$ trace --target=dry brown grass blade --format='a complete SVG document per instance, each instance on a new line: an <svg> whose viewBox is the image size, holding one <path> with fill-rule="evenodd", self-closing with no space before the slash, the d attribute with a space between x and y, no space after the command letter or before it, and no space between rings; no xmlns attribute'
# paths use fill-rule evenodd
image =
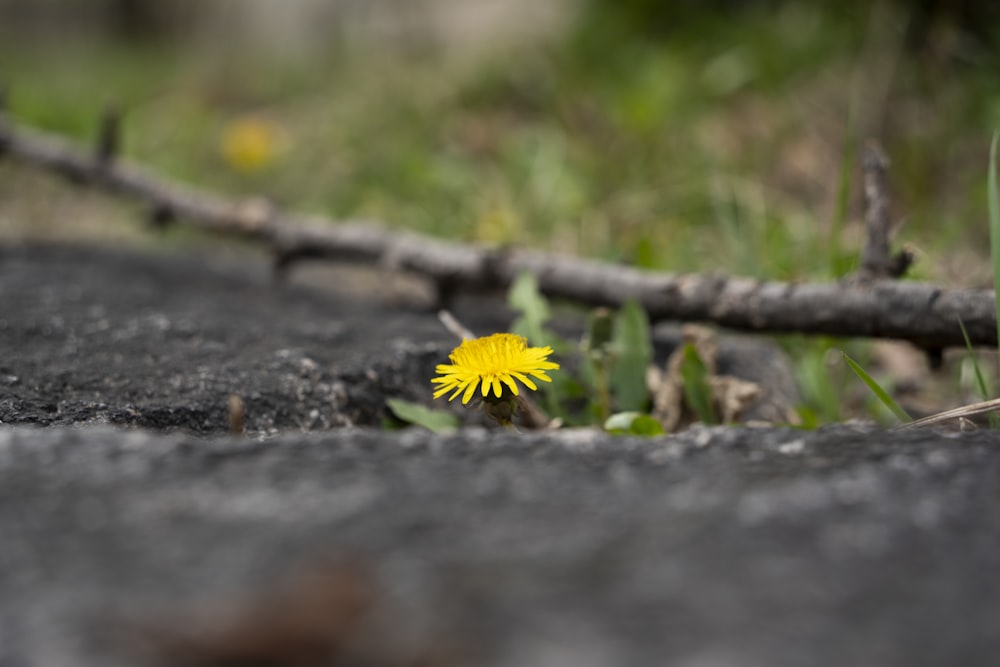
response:
<svg viewBox="0 0 1000 667"><path fill-rule="evenodd" d="M907 430L935 426L947 422L981 415L1000 410L1000 398L997 398L956 408L922 418L897 426L892 430Z"/></svg>

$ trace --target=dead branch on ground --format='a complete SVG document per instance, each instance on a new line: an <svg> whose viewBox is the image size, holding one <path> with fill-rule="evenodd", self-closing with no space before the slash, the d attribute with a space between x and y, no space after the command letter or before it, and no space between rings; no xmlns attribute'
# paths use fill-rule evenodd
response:
<svg viewBox="0 0 1000 667"><path fill-rule="evenodd" d="M116 156L118 116L109 113L96 151L87 152L55 136L10 123L0 112L0 155L60 175L73 182L144 202L150 207L151 220L160 225L181 221L198 229L257 240L272 249L279 269L300 258L323 258L377 265L422 276L436 283L443 305L455 291L505 288L522 272L531 272L545 295L591 305L618 307L631 298L638 301L653 319L713 323L722 327L762 333L797 333L906 339L929 351L965 344L957 321L960 316L974 345L996 345L997 335L993 291L980 289L946 289L929 284L888 280L881 269L874 278L831 283L788 283L710 274L675 275L523 249L500 249L457 243L386 228L369 221L336 222L322 216L306 216L285 212L259 198L233 199L164 178ZM883 266L889 250L878 241L871 246L872 266ZM871 207L870 215L887 224L887 206Z"/></svg>
<svg viewBox="0 0 1000 667"><path fill-rule="evenodd" d="M914 257L910 250L904 249L894 255L890 254L891 213L886 174L890 163L889 158L879 146L873 142L867 145L862 154L863 184L865 204L865 217L866 235L861 260L860 279L867 280L882 278L897 278L902 276L913 262Z"/></svg>

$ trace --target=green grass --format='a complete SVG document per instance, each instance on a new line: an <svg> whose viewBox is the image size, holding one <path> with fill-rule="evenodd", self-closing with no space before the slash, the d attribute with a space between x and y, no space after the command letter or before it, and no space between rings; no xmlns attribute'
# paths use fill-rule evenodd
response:
<svg viewBox="0 0 1000 667"><path fill-rule="evenodd" d="M990 148L988 172L988 184L987 188L988 198L989 226L991 244L992 264L994 279L995 301L995 312L1000 323L1000 187L997 182L996 152L998 140L1000 133L994 132ZM998 336L998 351L1000 351L1000 336Z"/></svg>
<svg viewBox="0 0 1000 667"><path fill-rule="evenodd" d="M346 217L375 217L403 227L460 239L552 247L615 261L640 261L648 267L685 271L718 269L775 279L828 278L847 273L858 250L853 225L860 212L850 207L856 138L862 131L850 117L876 114L841 84L869 66L860 55L868 18L792 4L777 14L749 12L739 23L701 17L696 40L685 31L666 43L616 42L606 33L584 30L560 43L526 48L472 65L436 59L336 52L304 62L201 60L195 55L115 45L67 46L62 58L2 45L15 118L87 140L104 101L117 98L126 109L127 153L176 176L230 192L260 192L290 206ZM943 214L934 197L941 188L969 190L968 170L950 168L970 150L969 135L952 137L960 129L937 119L917 135L887 136L890 155L901 155L894 184L908 214L908 227L929 245L938 238ZM266 115L288 134L287 149L273 166L260 174L237 174L219 158L218 141L228 122L250 113ZM902 108L918 115L940 100L918 90L920 62L897 83ZM949 238L949 243L974 247L977 239ZM931 140L949 153L929 153ZM931 188L924 181L933 170L937 179Z"/></svg>
<svg viewBox="0 0 1000 667"><path fill-rule="evenodd" d="M913 420L910 416L891 396L864 368L845 353L842 352L843 359L850 368L864 383L872 392L883 406L902 424Z"/></svg>
<svg viewBox="0 0 1000 667"><path fill-rule="evenodd" d="M890 176L897 217L906 221L899 236L924 252L913 275L949 284L986 286L992 272L983 220L995 210L995 161L991 159L989 201L982 182L983 135L1000 122L1000 95L994 87L998 58L978 51L973 62L941 56L942 50L908 50L901 34L907 18L884 7L860 13L838 9L835 3L792 3L731 16L706 11L666 37L642 38L600 15L560 38L473 60L432 51L423 54L339 48L306 60L210 57L196 50L100 43L39 44L0 38L0 59L14 119L90 141L102 105L116 99L126 111L126 154L170 175L229 193L261 193L288 207L340 217L372 217L400 227L464 241L528 245L671 271L718 271L783 280L831 280L847 274L855 267L861 244L857 146L875 134L893 160ZM806 395L803 410L823 423L856 413L831 355L844 341L787 339ZM219 140L232 121L253 113L281 127L286 146L269 167L251 175L234 170L220 157ZM864 343L851 343L851 355L864 358Z"/></svg>

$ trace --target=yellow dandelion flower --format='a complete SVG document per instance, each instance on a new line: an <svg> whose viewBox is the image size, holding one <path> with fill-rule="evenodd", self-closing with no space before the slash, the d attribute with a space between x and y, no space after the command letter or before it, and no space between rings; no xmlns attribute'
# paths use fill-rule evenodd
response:
<svg viewBox="0 0 1000 667"><path fill-rule="evenodd" d="M479 386L485 400L494 399L489 394L491 388L496 401L504 396L505 387L515 396L519 394L518 380L532 391L538 389L531 377L546 382L552 382L544 371L559 369L559 364L546 359L553 352L551 347L528 347L525 337L507 333L496 333L489 336L463 341L449 356L451 363L438 365L435 372L440 375L431 380L437 387L434 393L435 399L454 389L449 401L464 392L461 403L468 404Z"/></svg>

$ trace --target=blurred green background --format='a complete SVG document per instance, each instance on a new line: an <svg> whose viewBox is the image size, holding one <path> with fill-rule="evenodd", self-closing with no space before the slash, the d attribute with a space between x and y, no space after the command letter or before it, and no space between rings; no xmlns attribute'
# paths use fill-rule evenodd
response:
<svg viewBox="0 0 1000 667"><path fill-rule="evenodd" d="M1000 121L1000 93L989 3L887 2L716 2L415 0L324 1L4 0L0 4L0 73L14 120L90 141L103 105L114 101L126 111L127 155L175 177L233 193L261 193L291 208L320 211L335 217L374 217L394 225L463 240L528 244L673 270L719 270L784 279L841 275L857 260L860 211L856 162L859 141L881 140L893 160L891 178L902 238L929 255L917 272L950 283L988 284L987 264L967 261L986 247L984 179L989 133Z"/></svg>
<svg viewBox="0 0 1000 667"><path fill-rule="evenodd" d="M863 229L858 153L865 140L878 140L889 154L897 238L919 252L913 276L949 285L991 286L985 186L990 134L1000 123L1000 5L988 2L841 2L590 0L0 0L0 76L12 120L92 142L102 108L113 102L125 112L125 155L172 177L230 194L261 194L293 210L321 212L337 219L364 218L461 241L525 245L669 271L716 271L786 280L839 278L857 266ZM65 187L0 161L0 235L137 239L144 235L128 206ZM785 341L798 352L802 376L827 384L827 343ZM818 385L806 391L827 418L837 418L837 392Z"/></svg>

